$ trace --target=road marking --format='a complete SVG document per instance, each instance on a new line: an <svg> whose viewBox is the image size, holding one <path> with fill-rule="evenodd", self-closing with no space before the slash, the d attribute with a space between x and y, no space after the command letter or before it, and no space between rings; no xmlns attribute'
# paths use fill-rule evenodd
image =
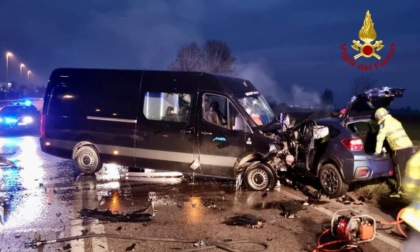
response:
<svg viewBox="0 0 420 252"><path fill-rule="evenodd" d="M82 220L80 219L70 220L71 225L70 236L78 236L82 235L83 226L82 225ZM70 246L71 244L72 251L85 251L84 240L85 239L77 239L79 240L74 240L70 241Z"/></svg>
<svg viewBox="0 0 420 252"><path fill-rule="evenodd" d="M97 238L92 238L92 248L93 252L104 252L108 251L107 239L104 237L95 237ZM90 226L90 231L91 231L96 234L101 234L105 233L105 230L104 225L100 224L94 224Z"/></svg>
<svg viewBox="0 0 420 252"><path fill-rule="evenodd" d="M388 237L384 235L377 232L375 238L377 238L382 241L398 249L402 248L401 247L401 242ZM327 209L318 205L315 205L314 209L332 218L334 216L334 212ZM306 199L293 194L284 190L280 191L287 196L294 199L302 201L305 201ZM377 216L370 215L375 218L376 221L377 217Z"/></svg>

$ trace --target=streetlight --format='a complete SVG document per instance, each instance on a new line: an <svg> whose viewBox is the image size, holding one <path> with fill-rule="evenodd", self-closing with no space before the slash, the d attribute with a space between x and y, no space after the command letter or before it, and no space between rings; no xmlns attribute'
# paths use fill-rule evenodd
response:
<svg viewBox="0 0 420 252"><path fill-rule="evenodd" d="M25 66L25 64L21 63L20 66L20 76L22 76L22 70Z"/></svg>
<svg viewBox="0 0 420 252"><path fill-rule="evenodd" d="M30 73L31 74L32 73L29 69L27 72L27 78L29 82Z"/></svg>
<svg viewBox="0 0 420 252"><path fill-rule="evenodd" d="M6 81L4 82L8 83L8 65L9 57L13 57L13 54L10 52L6 52Z"/></svg>

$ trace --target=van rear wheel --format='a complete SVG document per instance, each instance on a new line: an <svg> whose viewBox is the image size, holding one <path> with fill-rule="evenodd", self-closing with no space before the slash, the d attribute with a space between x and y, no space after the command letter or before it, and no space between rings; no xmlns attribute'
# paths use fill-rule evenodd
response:
<svg viewBox="0 0 420 252"><path fill-rule="evenodd" d="M322 167L319 174L319 180L323 190L326 195L330 198L335 198L339 197L343 195L348 191L349 185L344 182L337 168L332 164L326 164L322 166Z"/></svg>
<svg viewBox="0 0 420 252"><path fill-rule="evenodd" d="M275 183L274 182L274 177L269 167L266 165L262 163L258 163L253 165L246 169L244 176L244 181L247 188L253 190L258 191L262 191L272 187Z"/></svg>
<svg viewBox="0 0 420 252"><path fill-rule="evenodd" d="M82 173L88 174L92 174L98 171L102 168L102 162L95 148L91 146L83 146L76 151L74 160L77 167Z"/></svg>

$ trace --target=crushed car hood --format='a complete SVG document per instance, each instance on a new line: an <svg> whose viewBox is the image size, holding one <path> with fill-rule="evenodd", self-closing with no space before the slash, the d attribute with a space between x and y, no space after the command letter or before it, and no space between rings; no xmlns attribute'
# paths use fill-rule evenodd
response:
<svg viewBox="0 0 420 252"><path fill-rule="evenodd" d="M405 89L399 88L382 87L380 88L376 88L370 89L362 93L352 97L352 98L346 109L343 119L346 120L350 117L369 117L373 118L374 113L378 108L383 107L389 110L389 107L392 103L395 97L396 98L402 97Z"/></svg>

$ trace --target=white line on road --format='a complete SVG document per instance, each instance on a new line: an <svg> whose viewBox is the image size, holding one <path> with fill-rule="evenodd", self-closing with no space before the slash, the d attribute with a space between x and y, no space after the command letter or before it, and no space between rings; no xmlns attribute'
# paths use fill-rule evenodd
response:
<svg viewBox="0 0 420 252"><path fill-rule="evenodd" d="M93 252L104 252L108 251L108 247L107 240L105 237L99 237L97 238L92 238L92 246ZM100 224L95 224L91 225L90 229L92 232L97 234L101 234L105 233L105 230L104 225Z"/></svg>
<svg viewBox="0 0 420 252"><path fill-rule="evenodd" d="M70 220L71 226L70 235L73 236L78 236L82 235L83 226L82 225L82 220L80 219ZM72 240L70 243L72 249L71 250L76 252L80 252L85 251L84 243L84 239L80 239L76 240Z"/></svg>

